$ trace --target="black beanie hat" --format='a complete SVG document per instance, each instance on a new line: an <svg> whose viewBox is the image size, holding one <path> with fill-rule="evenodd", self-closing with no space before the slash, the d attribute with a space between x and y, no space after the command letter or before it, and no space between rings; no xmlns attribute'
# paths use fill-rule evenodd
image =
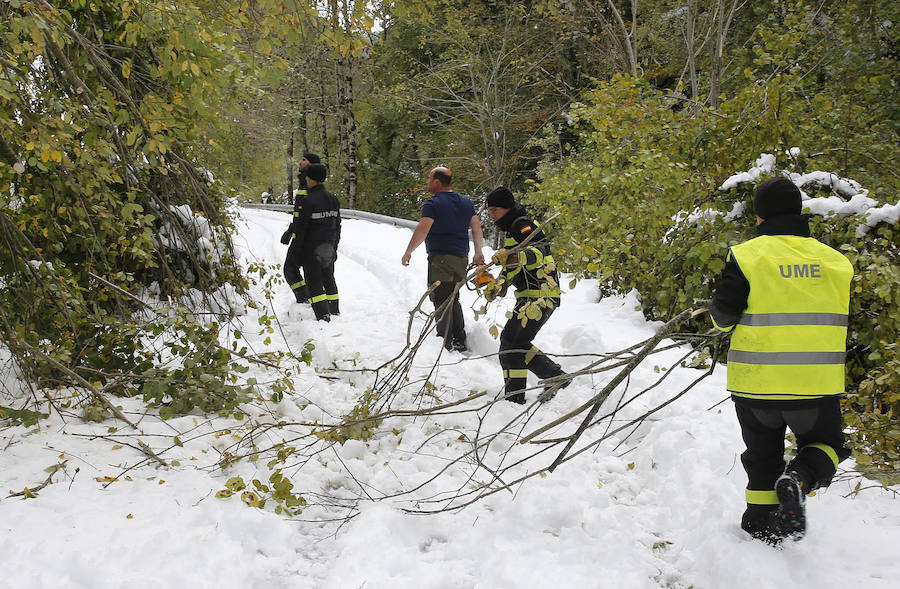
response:
<svg viewBox="0 0 900 589"><path fill-rule="evenodd" d="M303 153L303 158L307 159L311 164L317 164L321 162L320 158L317 154L313 153L305 153L304 155Z"/></svg>
<svg viewBox="0 0 900 589"><path fill-rule="evenodd" d="M783 177L776 177L765 180L757 187L753 201L754 214L765 220L782 215L799 215L802 210L802 199L800 190L792 181Z"/></svg>
<svg viewBox="0 0 900 589"><path fill-rule="evenodd" d="M498 207L511 209L515 207L516 204L514 196L508 188L501 186L491 191L487 196L486 201L486 205L489 207Z"/></svg>
<svg viewBox="0 0 900 589"><path fill-rule="evenodd" d="M325 182L327 175L327 170L326 166L320 163L313 163L305 168L306 177L319 182Z"/></svg>

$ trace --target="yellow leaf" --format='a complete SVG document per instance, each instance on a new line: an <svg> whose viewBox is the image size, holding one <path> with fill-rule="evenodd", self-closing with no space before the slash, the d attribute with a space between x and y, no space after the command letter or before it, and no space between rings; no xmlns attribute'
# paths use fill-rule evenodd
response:
<svg viewBox="0 0 900 589"><path fill-rule="evenodd" d="M122 448L124 446L116 444L112 448L112 450L117 450Z"/></svg>

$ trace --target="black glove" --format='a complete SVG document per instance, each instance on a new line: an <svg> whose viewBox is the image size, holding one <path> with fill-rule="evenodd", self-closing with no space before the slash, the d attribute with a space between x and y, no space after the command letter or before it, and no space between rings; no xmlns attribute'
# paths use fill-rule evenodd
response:
<svg viewBox="0 0 900 589"><path fill-rule="evenodd" d="M282 235L280 240L282 244L287 245L289 244L293 236L291 230L289 229Z"/></svg>

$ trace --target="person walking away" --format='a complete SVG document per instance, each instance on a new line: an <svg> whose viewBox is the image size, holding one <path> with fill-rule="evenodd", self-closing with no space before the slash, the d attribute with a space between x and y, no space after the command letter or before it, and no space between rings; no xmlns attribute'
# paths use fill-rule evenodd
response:
<svg viewBox="0 0 900 589"><path fill-rule="evenodd" d="M281 243L289 246L283 266L283 272L286 280L295 296L296 302L301 303L308 302L309 296L307 285L301 270L302 264L302 253L300 249L301 243L294 238L296 231L295 225L301 213L303 200L307 194L306 168L313 163L320 163L320 157L313 153L305 153L299 162L298 181L298 188L295 195L292 221L288 228L281 237Z"/></svg>
<svg viewBox="0 0 900 589"><path fill-rule="evenodd" d="M306 169L306 178L308 185L308 190L295 227L295 240L300 242L301 260L309 291L309 297L316 319L320 321L330 321L332 312L338 312L338 297L337 286L334 279L334 265L341 227L340 206L337 198L325 188L324 183L327 176L327 168L321 163L312 163Z"/></svg>
<svg viewBox="0 0 900 589"><path fill-rule="evenodd" d="M421 218L412 235L401 261L404 266L408 266L413 252L424 240L428 257L428 285L440 281L439 285L431 290L430 297L435 309L437 335L444 338L444 347L451 351L466 351L467 347L464 319L456 285L465 280L468 261L469 239L468 235L471 228L474 245L473 263L484 264L482 227L470 198L453 190L451 172L447 167L436 167L430 171L427 182L427 190L434 195L423 204Z"/></svg>
<svg viewBox="0 0 900 589"><path fill-rule="evenodd" d="M500 350L499 357L505 384L505 398L513 403L524 404L527 375L529 370L542 380L565 375L561 367L533 345L533 341L560 303L561 293L549 241L544 233L522 205L517 203L510 190L501 186L490 192L486 200L488 214L496 226L505 233L504 247L494 254L492 261L503 268L499 280L485 286L485 296L489 302L504 295L511 284L515 289L516 304L500 335ZM568 386L571 380L546 386L540 400L547 401L561 388ZM540 318L527 318L525 307L529 305L540 305ZM527 241L520 251L509 252Z"/></svg>
<svg viewBox="0 0 900 589"><path fill-rule="evenodd" d="M740 459L747 474L746 505L740 527L755 538L777 546L786 538L801 539L806 531L805 497L809 492L829 485L840 461L851 454L845 447L839 399L844 392L844 371L852 266L843 255L811 237L807 219L801 215L801 192L788 178L778 177L761 182L752 201L757 218L757 237L730 248L709 309L715 328L733 332L728 359L727 381L746 448ZM788 426L796 437L797 454L785 467L784 440Z"/></svg>

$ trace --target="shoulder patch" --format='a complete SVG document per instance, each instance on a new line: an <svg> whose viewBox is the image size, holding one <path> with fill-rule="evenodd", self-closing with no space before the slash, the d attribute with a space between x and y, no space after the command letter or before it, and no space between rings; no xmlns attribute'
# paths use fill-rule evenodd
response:
<svg viewBox="0 0 900 589"><path fill-rule="evenodd" d="M520 230L520 232L524 234L530 232L532 229L531 225L524 225Z"/></svg>

